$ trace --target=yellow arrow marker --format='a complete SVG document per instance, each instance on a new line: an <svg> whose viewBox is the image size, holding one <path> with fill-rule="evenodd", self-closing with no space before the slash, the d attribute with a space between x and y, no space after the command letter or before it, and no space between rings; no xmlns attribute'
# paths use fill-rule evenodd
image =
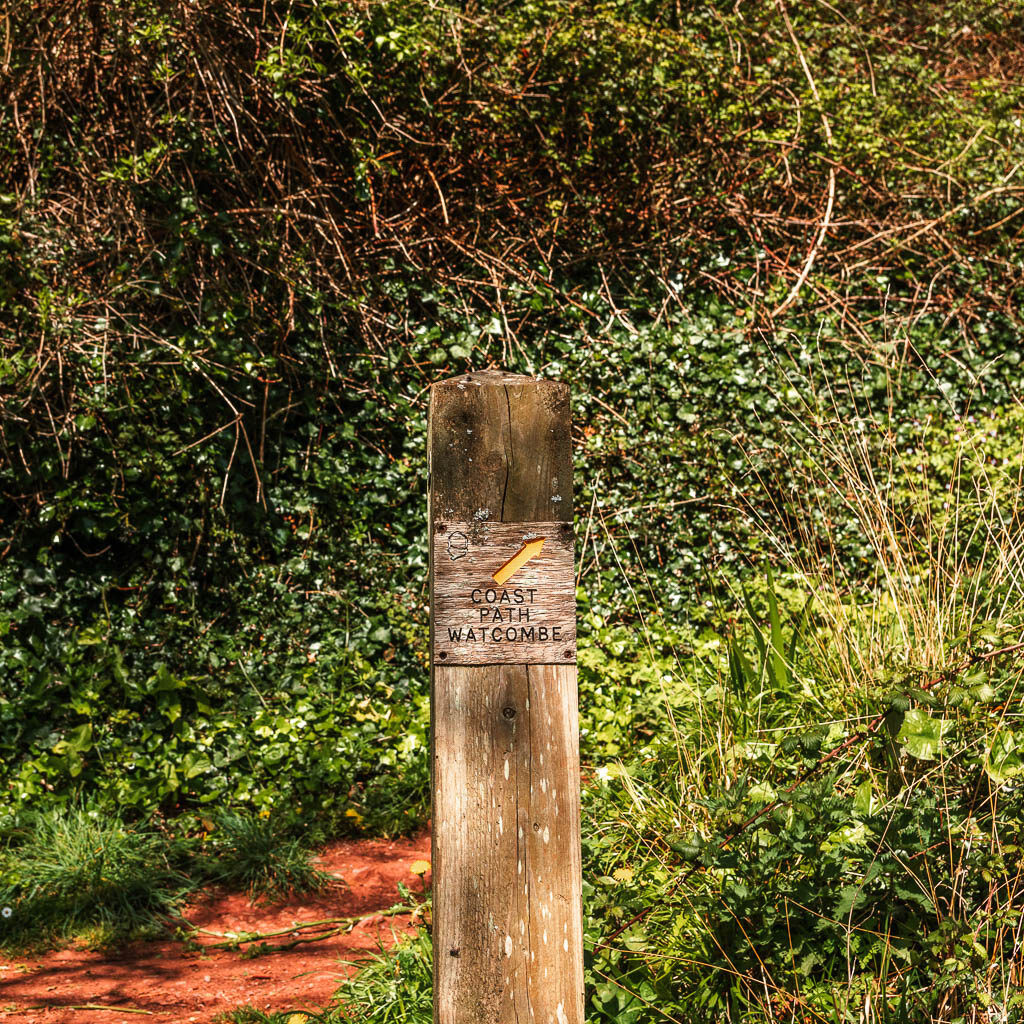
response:
<svg viewBox="0 0 1024 1024"><path fill-rule="evenodd" d="M492 578L497 584L502 585L524 565L541 551L544 543L544 538L540 538L526 542L519 551L496 571Z"/></svg>

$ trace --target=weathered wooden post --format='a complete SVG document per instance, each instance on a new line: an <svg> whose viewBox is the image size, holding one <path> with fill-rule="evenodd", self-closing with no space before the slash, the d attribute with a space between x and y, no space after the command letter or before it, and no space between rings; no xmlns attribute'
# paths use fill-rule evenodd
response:
<svg viewBox="0 0 1024 1024"><path fill-rule="evenodd" d="M557 382L487 370L439 382L431 391L428 455L431 586L434 1024L584 1024L583 979L571 444L568 386Z"/></svg>

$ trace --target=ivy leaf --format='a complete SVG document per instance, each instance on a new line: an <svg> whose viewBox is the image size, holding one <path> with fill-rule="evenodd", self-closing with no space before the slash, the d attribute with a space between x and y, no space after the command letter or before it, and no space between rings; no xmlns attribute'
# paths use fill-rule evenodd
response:
<svg viewBox="0 0 1024 1024"><path fill-rule="evenodd" d="M903 723L897 735L897 741L905 745L907 753L915 758L923 760L935 760L942 747L943 737L952 727L953 723L949 720L934 718L926 711L914 708L905 713Z"/></svg>
<svg viewBox="0 0 1024 1024"><path fill-rule="evenodd" d="M92 723L85 723L72 730L66 738L55 743L52 749L53 753L60 755L68 754L73 756L77 756L88 751L92 745Z"/></svg>
<svg viewBox="0 0 1024 1024"><path fill-rule="evenodd" d="M190 780L212 768L212 763L209 758L205 755L190 751L182 758L181 767L181 773L186 780Z"/></svg>

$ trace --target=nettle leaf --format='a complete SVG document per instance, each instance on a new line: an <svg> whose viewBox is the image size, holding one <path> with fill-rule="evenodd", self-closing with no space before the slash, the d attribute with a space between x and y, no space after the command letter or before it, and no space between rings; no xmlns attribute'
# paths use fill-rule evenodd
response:
<svg viewBox="0 0 1024 1024"><path fill-rule="evenodd" d="M905 746L907 753L915 758L923 760L935 760L942 748L943 738L953 725L952 721L933 717L926 711L919 709L912 709L905 713L903 723L897 735L897 741Z"/></svg>
<svg viewBox="0 0 1024 1024"><path fill-rule="evenodd" d="M840 891L840 897L833 909L833 915L838 920L846 920L855 910L866 902L863 884L852 884L843 887Z"/></svg>
<svg viewBox="0 0 1024 1024"><path fill-rule="evenodd" d="M1024 746L1012 731L1004 729L996 733L986 751L984 766L987 773L994 783L1001 785L1024 774Z"/></svg>

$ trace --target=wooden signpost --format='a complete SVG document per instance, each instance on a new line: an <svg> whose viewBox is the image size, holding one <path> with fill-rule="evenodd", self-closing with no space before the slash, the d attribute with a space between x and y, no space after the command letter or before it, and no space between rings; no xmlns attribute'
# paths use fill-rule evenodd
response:
<svg viewBox="0 0 1024 1024"><path fill-rule="evenodd" d="M431 588L434 1024L584 1024L579 787L570 419L568 386L557 382L487 370L443 381L432 386L428 445Z"/></svg>

